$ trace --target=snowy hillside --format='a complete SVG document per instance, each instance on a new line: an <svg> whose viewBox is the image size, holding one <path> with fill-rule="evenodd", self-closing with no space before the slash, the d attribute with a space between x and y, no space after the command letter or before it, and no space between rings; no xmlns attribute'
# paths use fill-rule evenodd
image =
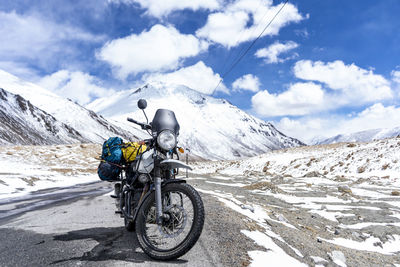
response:
<svg viewBox="0 0 400 267"><path fill-rule="evenodd" d="M29 146L4 146L0 147L0 185L0 200L25 195L31 192L43 189L57 187L65 187L77 184L99 181L96 171L99 161L97 158L101 151L101 145L97 144L69 144L67 145Z"/></svg>
<svg viewBox="0 0 400 267"><path fill-rule="evenodd" d="M330 144L342 142L365 142L382 139L399 136L400 134L400 127L395 127L397 128L375 129L368 130L347 134L341 134L330 138L324 139L315 140L311 143L316 145L321 144Z"/></svg>
<svg viewBox="0 0 400 267"><path fill-rule="evenodd" d="M52 115L54 118L76 130L81 134L84 139L92 142L101 143L109 137L118 135L126 139L137 139L135 134L124 130L114 125L92 111L85 108L69 100L63 98L51 92L32 83L26 82L4 71L0 70L0 87L11 93L19 95L26 99L33 105Z"/></svg>
<svg viewBox="0 0 400 267"><path fill-rule="evenodd" d="M56 120L53 116L34 106L28 101L21 96L12 94L0 88L0 144L23 144L21 145L32 144L38 145L47 144L56 144L69 143L88 142L78 131L67 125Z"/></svg>
<svg viewBox="0 0 400 267"><path fill-rule="evenodd" d="M251 175L255 174L262 175L288 177L320 177L335 178L345 176L355 180L359 178L378 179L385 178L385 182L392 182L400 185L400 138L390 138L392 139L379 140L366 143L345 143L325 145L309 146L273 151L262 155L239 161L225 161L205 163L197 163L196 172L203 173L211 173L218 172L231 175Z"/></svg>
<svg viewBox="0 0 400 267"><path fill-rule="evenodd" d="M126 118L131 117L140 121L145 121L144 115L137 107L137 101L141 98L148 100L148 107L145 111L151 121L156 110L162 108L173 110L181 127L179 141L181 145L190 149L192 153L198 156L210 159L229 159L246 156L252 156L272 150L303 145L300 141L282 134L271 124L255 118L249 115L224 99L217 99L200 93L182 85L175 85L160 83L152 83L141 88L118 92L114 96L95 100L86 107L104 116L108 119L112 119L127 125Z"/></svg>

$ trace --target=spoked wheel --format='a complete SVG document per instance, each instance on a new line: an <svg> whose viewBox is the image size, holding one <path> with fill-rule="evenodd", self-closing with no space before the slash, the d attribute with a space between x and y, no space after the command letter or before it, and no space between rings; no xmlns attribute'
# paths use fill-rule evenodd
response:
<svg viewBox="0 0 400 267"><path fill-rule="evenodd" d="M203 203L199 194L194 188L187 184L168 184L162 188L162 196L163 212L168 216L160 226L156 221L155 195L154 193L147 198L143 204L136 220L136 234L140 245L146 254L155 259L162 260L169 260L177 258L183 255L191 249L197 241L200 236L204 222L204 210Z"/></svg>

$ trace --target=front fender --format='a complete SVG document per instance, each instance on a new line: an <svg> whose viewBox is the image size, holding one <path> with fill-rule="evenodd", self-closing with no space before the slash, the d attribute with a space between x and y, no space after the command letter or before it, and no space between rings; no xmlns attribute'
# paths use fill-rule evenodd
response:
<svg viewBox="0 0 400 267"><path fill-rule="evenodd" d="M161 187L163 187L168 184L173 183L186 183L186 180L182 179L167 179L169 180L164 180L161 185L163 186Z"/></svg>
<svg viewBox="0 0 400 267"><path fill-rule="evenodd" d="M191 170L193 169L188 165L184 163L181 161L174 159L167 159L160 162L161 167L166 166L167 166L171 169L180 168L185 168Z"/></svg>

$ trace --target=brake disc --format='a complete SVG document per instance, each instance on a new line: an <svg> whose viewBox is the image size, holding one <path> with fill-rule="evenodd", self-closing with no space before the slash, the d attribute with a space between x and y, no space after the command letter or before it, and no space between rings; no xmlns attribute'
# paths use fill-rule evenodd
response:
<svg viewBox="0 0 400 267"><path fill-rule="evenodd" d="M159 232L163 235L163 237L169 238L173 238L177 236L182 233L186 225L187 219L187 214L185 210L182 206L174 205L170 205L172 206L168 206L165 210L164 213L168 214L170 218L164 222L163 223L162 225L158 225Z"/></svg>

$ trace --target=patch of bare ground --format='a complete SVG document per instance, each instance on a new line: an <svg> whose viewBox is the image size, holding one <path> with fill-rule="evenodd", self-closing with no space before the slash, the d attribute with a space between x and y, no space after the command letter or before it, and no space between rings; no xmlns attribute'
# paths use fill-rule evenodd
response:
<svg viewBox="0 0 400 267"><path fill-rule="evenodd" d="M396 190L393 190L391 193L391 195L396 196L400 196L400 192Z"/></svg>
<svg viewBox="0 0 400 267"><path fill-rule="evenodd" d="M266 181L261 181L263 182L259 182L244 186L243 187L244 189L251 190L268 190L274 192L283 192L282 190L277 187L274 183Z"/></svg>
<svg viewBox="0 0 400 267"><path fill-rule="evenodd" d="M235 212L228 208L222 203L218 201L212 196L203 194L202 196L204 204L206 208L206 221L204 231L208 232L210 236L214 236L215 238L214 242L206 245L214 251L218 251L220 258L219 260L223 266L250 266L251 260L247 252L251 250L265 250L265 248L260 247L251 240L244 237L240 230L262 230L255 222L242 215Z"/></svg>
<svg viewBox="0 0 400 267"><path fill-rule="evenodd" d="M39 181L40 179L35 177L32 177L28 178L19 178L28 184L30 186L34 186L36 181Z"/></svg>

